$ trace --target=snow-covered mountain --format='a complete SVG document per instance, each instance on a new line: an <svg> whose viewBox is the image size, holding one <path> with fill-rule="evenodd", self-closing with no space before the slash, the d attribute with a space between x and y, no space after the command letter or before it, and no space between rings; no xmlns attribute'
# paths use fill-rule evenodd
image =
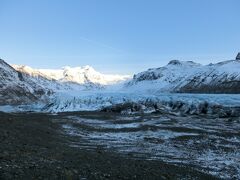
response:
<svg viewBox="0 0 240 180"><path fill-rule="evenodd" d="M100 89L103 87L99 84L95 84L90 82L82 83L84 84L79 84L75 82L67 81L63 81L61 80L47 75L38 70L36 70L28 66L16 65L12 65L14 69L18 71L19 72L26 74L29 78L34 80L36 83L40 84L45 87L51 89L53 92L73 90L83 90L96 89Z"/></svg>
<svg viewBox="0 0 240 180"><path fill-rule="evenodd" d="M170 92L193 93L240 93L240 61L236 60L232 60L220 62L215 64L203 65L191 61L187 61L171 60L166 66L158 68L149 69L146 71L134 75L133 80L129 82L124 86L130 90L135 91L158 92Z"/></svg>
<svg viewBox="0 0 240 180"><path fill-rule="evenodd" d="M239 105L240 95L206 95L207 93L240 93L240 61L234 60L220 62L215 64L203 65L190 61L185 61L171 60L166 66L145 71L138 74L134 75L133 79L124 84L124 86L114 90L115 91L106 91L90 93L86 92L81 94L74 92L61 94L57 94L52 99L51 103L44 107L44 110L51 112L73 111L84 110L101 110L125 113L126 112L158 112L163 110L167 112L173 112L171 111L194 114L201 114L209 113L215 114L218 112L220 116L240 116L240 110ZM205 95L197 94L186 94L191 92L198 93L204 93Z"/></svg>
<svg viewBox="0 0 240 180"><path fill-rule="evenodd" d="M204 93L240 93L240 61L235 60L224 61L216 64L202 65L191 61L186 61L172 60L165 66L158 68L149 69L146 71L134 75L130 80L130 76L114 75L107 75L99 73L89 66L70 68L72 67L65 67L59 70L41 69L33 69L27 66L12 65L16 70L25 74L31 79L40 85L52 90L55 92L59 90L94 90L105 89L103 87L115 85L114 91L121 91L154 93L159 92ZM117 84L125 83L122 87Z"/></svg>
<svg viewBox="0 0 240 180"><path fill-rule="evenodd" d="M130 76L116 75L108 75L102 74L96 71L90 66L72 68L68 67L65 67L59 70L39 69L34 69L28 66L16 65L9 65L4 61L0 59L0 105L25 104L30 104L36 102L40 102L49 100L52 94L61 91L79 91L98 90L103 89L107 86L113 85L124 81L130 78Z"/></svg>
<svg viewBox="0 0 240 180"><path fill-rule="evenodd" d="M43 100L52 93L51 89L49 89L35 82L33 78L30 78L25 74L17 71L12 67L0 58L0 103L1 105L12 104L21 104L30 103Z"/></svg>
<svg viewBox="0 0 240 180"><path fill-rule="evenodd" d="M110 75L102 74L94 70L92 67L88 66L80 67L76 67L72 68L67 66L60 69L54 70L56 69L34 69L30 67L26 66L13 65L13 67L17 70L25 73L35 77L43 77L50 80L58 81L58 82L63 84L66 86L73 87L73 85L77 86L79 85L88 87L90 86L94 87L94 86L98 87L115 84L126 80L130 78L130 76L126 75Z"/></svg>
<svg viewBox="0 0 240 180"><path fill-rule="evenodd" d="M184 112L197 105L196 109L201 112L207 103L208 113L220 105L224 108L226 103L233 104L237 108L236 101L239 102L240 96L232 98L232 95L226 97L223 102L218 102L219 96L198 96L195 101L190 101L189 97L194 97L191 95L187 98L183 98L184 94L177 95L174 93L233 93L240 94L240 61L236 60L223 61L215 64L203 65L190 61L186 61L172 60L165 66L158 68L153 68L135 75L130 80L129 76L109 75L105 75L95 71L92 67L88 66L75 68L65 67L59 70L39 69L33 69L27 66L23 66L13 65L13 68L1 59L0 64L0 105L22 104L46 101L41 105L36 107L41 109L41 111L54 112L104 109L108 111L108 107L115 109L123 109L127 107L127 111L137 110L150 111L153 109L160 111L162 105L166 108L180 108L184 105Z"/></svg>

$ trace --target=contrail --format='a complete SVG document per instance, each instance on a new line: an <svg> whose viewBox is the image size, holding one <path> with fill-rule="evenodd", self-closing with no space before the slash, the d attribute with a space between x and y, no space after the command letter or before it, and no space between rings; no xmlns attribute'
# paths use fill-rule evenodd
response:
<svg viewBox="0 0 240 180"><path fill-rule="evenodd" d="M94 44L99 45L103 47L104 47L120 52L125 52L123 50L113 47L103 43L93 40L83 37L77 37L83 40L87 41Z"/></svg>

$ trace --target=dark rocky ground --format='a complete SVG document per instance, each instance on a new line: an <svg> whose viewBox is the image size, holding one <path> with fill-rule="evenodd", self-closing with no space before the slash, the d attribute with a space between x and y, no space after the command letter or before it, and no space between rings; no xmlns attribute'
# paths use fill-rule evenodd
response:
<svg viewBox="0 0 240 180"><path fill-rule="evenodd" d="M120 155L110 150L104 150L103 148L99 147L94 150L80 149L68 145L77 140L73 137L66 135L63 131L60 122L53 121L52 115L42 114L10 114L0 113L0 179L214 179L214 177L202 173L195 170L190 167L169 165L160 161L139 159L135 159L127 155ZM57 118L61 119L60 114Z"/></svg>

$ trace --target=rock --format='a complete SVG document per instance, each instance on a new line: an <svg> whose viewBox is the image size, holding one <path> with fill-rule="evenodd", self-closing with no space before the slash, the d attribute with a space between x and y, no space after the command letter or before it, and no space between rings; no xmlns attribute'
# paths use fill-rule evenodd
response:
<svg viewBox="0 0 240 180"><path fill-rule="evenodd" d="M240 60L240 51L236 57L236 60Z"/></svg>

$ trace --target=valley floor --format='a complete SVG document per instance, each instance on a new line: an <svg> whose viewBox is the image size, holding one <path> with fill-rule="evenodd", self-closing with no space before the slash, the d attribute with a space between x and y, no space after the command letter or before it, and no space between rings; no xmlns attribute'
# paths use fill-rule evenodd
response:
<svg viewBox="0 0 240 180"><path fill-rule="evenodd" d="M136 158L131 153L127 154L118 153L109 147L107 149L100 145L95 144L95 148L80 148L71 144L77 143L84 144L86 139L75 136L71 136L66 133L63 126L67 121L67 116L63 114L59 115L37 114L38 113L28 114L24 113L20 114L10 114L0 113L0 174L0 179L182 179L180 178L214 179L214 177L182 164L176 165L166 163L159 160L147 160L143 158ZM87 116L92 115L88 113Z"/></svg>

